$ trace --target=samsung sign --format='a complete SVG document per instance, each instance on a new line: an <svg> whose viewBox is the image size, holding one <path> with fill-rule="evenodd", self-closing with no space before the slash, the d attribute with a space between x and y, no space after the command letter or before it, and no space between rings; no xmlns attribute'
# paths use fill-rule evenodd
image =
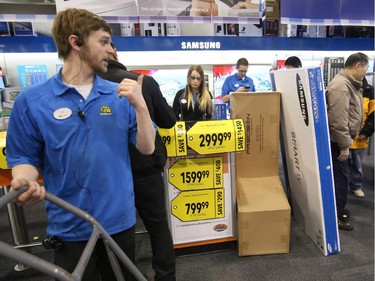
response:
<svg viewBox="0 0 375 281"><path fill-rule="evenodd" d="M185 50L189 49L198 50L210 50L221 49L221 43L219 42L205 42L201 41L191 42L187 42L183 41L182 43L181 41L181 49Z"/></svg>

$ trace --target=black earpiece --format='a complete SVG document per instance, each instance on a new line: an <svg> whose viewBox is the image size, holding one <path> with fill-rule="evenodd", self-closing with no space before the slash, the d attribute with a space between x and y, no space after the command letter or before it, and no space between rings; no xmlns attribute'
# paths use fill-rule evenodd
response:
<svg viewBox="0 0 375 281"><path fill-rule="evenodd" d="M83 45L83 41L81 39L77 39L75 42L75 44L79 47L81 47Z"/></svg>

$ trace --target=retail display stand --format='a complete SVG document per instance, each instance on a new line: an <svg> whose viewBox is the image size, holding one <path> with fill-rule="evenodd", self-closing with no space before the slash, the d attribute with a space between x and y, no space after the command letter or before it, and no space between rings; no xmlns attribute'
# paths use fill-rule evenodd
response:
<svg viewBox="0 0 375 281"><path fill-rule="evenodd" d="M176 248L213 243L219 240L223 242L235 240L235 187L232 183L233 164L230 153L243 150L245 138L243 122L240 118L235 120L220 120L189 122L177 122L172 129L158 129L167 149L168 158L164 173L165 185L167 189L166 196L167 207L169 215L169 222L173 240Z"/></svg>

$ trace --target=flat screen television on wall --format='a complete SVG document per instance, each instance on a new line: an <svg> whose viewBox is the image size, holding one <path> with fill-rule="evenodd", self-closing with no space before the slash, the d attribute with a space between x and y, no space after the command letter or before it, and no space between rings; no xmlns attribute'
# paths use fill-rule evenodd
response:
<svg viewBox="0 0 375 281"><path fill-rule="evenodd" d="M151 76L158 82L161 91L165 99L167 100L168 104L172 105L175 96L177 92L181 89L186 87L187 82L187 78L188 68L184 69L162 69L156 70L152 69L130 70L133 72L146 75Z"/></svg>

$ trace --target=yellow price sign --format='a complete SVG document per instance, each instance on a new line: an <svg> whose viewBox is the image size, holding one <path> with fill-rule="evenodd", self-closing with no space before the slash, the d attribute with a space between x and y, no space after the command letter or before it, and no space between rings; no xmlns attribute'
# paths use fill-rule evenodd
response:
<svg viewBox="0 0 375 281"><path fill-rule="evenodd" d="M179 121L181 122L176 122L176 124L173 128L169 129L166 129L158 128L158 131L166 147L168 157L179 156L186 156L187 154L186 128L185 123L186 122Z"/></svg>
<svg viewBox="0 0 375 281"><path fill-rule="evenodd" d="M242 119L235 119L233 120L224 120L204 121L195 123L187 132L188 146L199 154L210 154L235 151L244 150L244 127ZM238 136L242 144L243 145L238 146Z"/></svg>
<svg viewBox="0 0 375 281"><path fill-rule="evenodd" d="M183 222L214 219L221 218L225 217L224 206L224 189L212 189L208 190L186 191L180 193L173 199L171 203L172 209L172 214L177 218Z"/></svg>
<svg viewBox="0 0 375 281"><path fill-rule="evenodd" d="M6 145L6 131L0 131L0 150L1 148L0 155L0 169L8 169L7 163L6 160L6 153L5 149Z"/></svg>
<svg viewBox="0 0 375 281"><path fill-rule="evenodd" d="M176 147L175 131L174 127L169 129L158 128L158 132L160 135L163 142L165 146L167 151L167 155L170 157L172 156L176 156L176 151L175 147Z"/></svg>
<svg viewBox="0 0 375 281"><path fill-rule="evenodd" d="M216 157L214 158L182 158L173 164L169 169L169 182L181 191L186 190L193 190L213 188L219 188L223 187L223 157Z"/></svg>
<svg viewBox="0 0 375 281"><path fill-rule="evenodd" d="M236 137L236 151L241 151L245 150L245 131L244 124L242 119L235 119L234 122Z"/></svg>

